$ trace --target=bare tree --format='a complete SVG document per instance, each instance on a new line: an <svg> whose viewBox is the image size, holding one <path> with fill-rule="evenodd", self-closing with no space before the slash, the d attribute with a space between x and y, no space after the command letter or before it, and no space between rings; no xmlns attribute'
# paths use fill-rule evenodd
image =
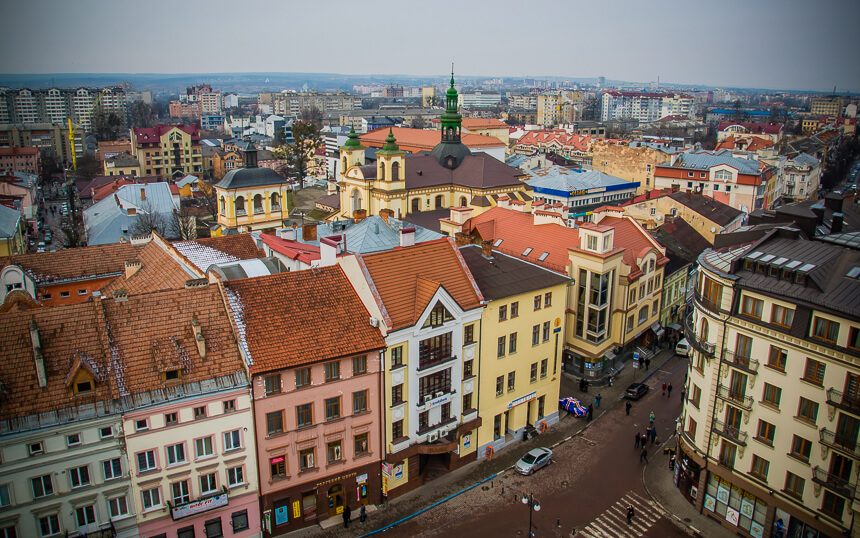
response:
<svg viewBox="0 0 860 538"><path fill-rule="evenodd" d="M424 117L420 116L416 116L411 122L411 127L417 129L424 129L427 125L425 120Z"/></svg>
<svg viewBox="0 0 860 538"><path fill-rule="evenodd" d="M213 187L214 183L203 179L198 179L198 189L202 196L201 200L202 206L206 209L208 214L215 220L217 219L219 210L218 203L217 193Z"/></svg>
<svg viewBox="0 0 860 538"><path fill-rule="evenodd" d="M197 220L188 207L181 207L179 210L175 209L169 219L168 229L167 230L170 236L178 238L182 240L191 240L197 238Z"/></svg>
<svg viewBox="0 0 860 538"><path fill-rule="evenodd" d="M134 235L146 235L150 234L154 231L165 237L168 227L168 223L163 215L157 212L151 202L146 201L137 210L135 219L129 227L129 232Z"/></svg>
<svg viewBox="0 0 860 538"><path fill-rule="evenodd" d="M322 129L322 124L323 116L321 111L315 106L303 109L301 112L299 119L303 122L312 124L318 129Z"/></svg>

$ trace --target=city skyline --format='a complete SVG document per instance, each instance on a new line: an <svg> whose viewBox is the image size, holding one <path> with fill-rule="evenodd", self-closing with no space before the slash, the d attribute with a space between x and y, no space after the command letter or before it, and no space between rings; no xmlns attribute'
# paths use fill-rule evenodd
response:
<svg viewBox="0 0 860 538"><path fill-rule="evenodd" d="M799 0L746 3L730 0L717 11L708 5L666 1L650 3L647 10L630 0L598 5L552 1L535 11L535 30L517 27L523 9L520 3L441 2L418 14L380 2L363 3L360 10L351 2L328 2L324 11L316 5L292 5L263 0L237 13L232 3L221 0L206 3L153 1L143 11L134 4L89 0L67 4L37 0L29 3L7 3L0 10L11 24L0 43L16 53L8 55L0 72L7 74L94 73L142 73L179 74L255 72L318 73L433 76L446 72L454 61L455 72L470 77L533 77L596 78L644 83L658 80L669 84L800 90L845 92L860 90L860 71L852 67L850 51L844 43L860 13L857 3L835 0L819 3L813 19L807 5ZM33 26L25 21L36 19L42 28L39 39L33 39ZM694 42L690 36L704 36L703 43ZM319 24L295 24L291 21L315 21Z"/></svg>

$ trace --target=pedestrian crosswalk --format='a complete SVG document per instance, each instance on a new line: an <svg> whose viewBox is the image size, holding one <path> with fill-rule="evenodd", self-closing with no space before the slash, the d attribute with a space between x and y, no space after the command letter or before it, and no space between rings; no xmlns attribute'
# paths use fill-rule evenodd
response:
<svg viewBox="0 0 860 538"><path fill-rule="evenodd" d="M576 538L635 538L643 536L652 525L661 517L660 513L649 500L631 491L576 534ZM635 514L630 523L627 522L627 506L633 506Z"/></svg>

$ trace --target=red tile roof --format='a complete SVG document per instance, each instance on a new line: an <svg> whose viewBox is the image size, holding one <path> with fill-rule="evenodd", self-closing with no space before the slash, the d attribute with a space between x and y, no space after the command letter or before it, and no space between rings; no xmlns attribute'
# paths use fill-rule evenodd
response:
<svg viewBox="0 0 860 538"><path fill-rule="evenodd" d="M773 123L766 124L762 123L748 122L722 121L718 125L718 131L722 131L733 125L739 125L744 127L749 133L770 134L779 134L783 129L783 124Z"/></svg>
<svg viewBox="0 0 860 538"><path fill-rule="evenodd" d="M463 310L479 308L483 299L459 252L451 239L446 238L422 243L409 247L371 254L358 256L358 260L365 268L371 284L375 288L388 321L387 325L396 330L414 325L425 310L436 289L441 285Z"/></svg>
<svg viewBox="0 0 860 538"><path fill-rule="evenodd" d="M257 246L253 236L247 233L233 235L174 242L172 246L190 263L194 265L201 271L206 271L211 264L251 259L265 258L265 253Z"/></svg>
<svg viewBox="0 0 860 538"><path fill-rule="evenodd" d="M400 149L411 152L424 151L431 151L441 140L441 130L428 130L397 127L393 127L392 130L397 143ZM462 134L461 141L472 150L479 150L489 148L503 147L504 143L496 138L473 134ZM359 136L360 141L364 146L381 148L384 144L390 128L385 127Z"/></svg>
<svg viewBox="0 0 860 538"><path fill-rule="evenodd" d="M339 266L335 265L316 269L228 281L224 286L241 341L251 360L250 371L255 374L362 353L385 347L385 342L378 328L372 327L369 322L370 315Z"/></svg>
<svg viewBox="0 0 860 538"><path fill-rule="evenodd" d="M738 142L744 141L743 148L747 151L756 151L764 148L771 147L775 144L770 140L765 139L753 136L745 138L737 138L733 136L730 136L722 142L718 143L714 150L726 149L731 150L738 149Z"/></svg>
<svg viewBox="0 0 860 538"><path fill-rule="evenodd" d="M294 260L298 260L309 265L312 261L320 259L320 248L317 246L299 242L299 241L285 239L269 234L261 234L262 241L274 251Z"/></svg>
<svg viewBox="0 0 860 538"><path fill-rule="evenodd" d="M159 141L161 136L175 128L191 135L192 141L199 141L198 128L196 124L188 125L167 125L159 124L154 127L148 128L134 128L134 134L138 143L142 142L147 143Z"/></svg>
<svg viewBox="0 0 860 538"><path fill-rule="evenodd" d="M10 148L0 148L0 156L15 156L22 155L35 156L39 154L38 148L30 147L12 147Z"/></svg>
<svg viewBox="0 0 860 538"><path fill-rule="evenodd" d="M133 295L171 289L180 289L184 287L187 280L204 277L202 271L198 274L189 274L176 259L169 254L161 245L160 241L153 240L146 244L140 252L135 260L126 260L138 262L141 266L130 278L126 278L125 273L112 281L101 290L103 294L110 296L115 290L125 290L128 295Z"/></svg>
<svg viewBox="0 0 860 538"><path fill-rule="evenodd" d="M631 268L632 275L637 267L636 259L642 257L651 249L663 250L662 248L633 218L628 216L621 218L607 216L600 220L599 225L611 226L615 230L613 243L615 248L624 248L623 262ZM660 251L657 257L657 265L668 263L668 258Z"/></svg>
<svg viewBox="0 0 860 538"><path fill-rule="evenodd" d="M506 129L510 126L498 118L463 118L461 124L463 129L471 130L494 129Z"/></svg>
<svg viewBox="0 0 860 538"><path fill-rule="evenodd" d="M17 255L0 259L0 269L11 264L18 265L31 276L38 285L51 285L62 281L105 276L124 272L126 260L135 259L144 246L128 243L116 243L104 245L66 249L52 252Z"/></svg>

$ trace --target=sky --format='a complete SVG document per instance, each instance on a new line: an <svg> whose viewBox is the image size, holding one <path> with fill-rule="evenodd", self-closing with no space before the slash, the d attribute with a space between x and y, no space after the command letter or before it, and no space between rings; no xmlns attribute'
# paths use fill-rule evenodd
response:
<svg viewBox="0 0 860 538"><path fill-rule="evenodd" d="M0 44L6 55L0 63L0 74L112 73L307 72L357 74L443 75L453 68L463 76L516 78L550 76L577 78L594 77L645 83L653 81L726 87L814 90L860 91L857 32L860 27L860 1L856 0L518 0L399 0L147 0L0 0L0 20L5 21Z"/></svg>

